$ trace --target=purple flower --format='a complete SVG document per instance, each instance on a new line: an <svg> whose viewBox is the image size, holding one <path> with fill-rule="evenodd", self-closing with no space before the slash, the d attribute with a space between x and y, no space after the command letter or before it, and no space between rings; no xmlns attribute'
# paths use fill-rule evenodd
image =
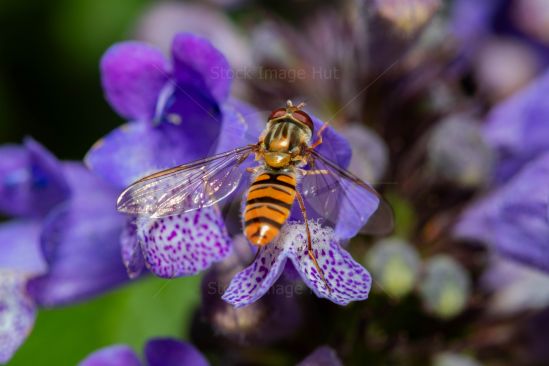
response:
<svg viewBox="0 0 549 366"><path fill-rule="evenodd" d="M118 251L118 236L121 230L121 217L116 212L112 204L115 194L99 182L80 163L60 162L40 145L28 138L22 146L13 145L0 147L0 205L4 214L18 217L0 225L0 246L3 252L0 261L0 362L7 362L32 329L37 305L55 306L81 300L125 282L125 275Z"/></svg>
<svg viewBox="0 0 549 366"><path fill-rule="evenodd" d="M178 366L182 365L195 366L205 366L209 365L207 360L195 347L190 344L173 339L163 338L149 340L144 349L145 362L142 362L137 355L129 346L121 345L110 346L99 350L93 353L79 363L79 366Z"/></svg>
<svg viewBox="0 0 549 366"><path fill-rule="evenodd" d="M298 362L297 366L316 366L320 365L325 366L342 366L343 364L333 349L327 346L321 346L314 350L312 353L299 363Z"/></svg>
<svg viewBox="0 0 549 366"><path fill-rule="evenodd" d="M497 252L512 259L545 271L549 271L549 226L548 212L549 192L549 151L528 164L507 183L467 209L455 229L455 235L461 238L479 240L488 244Z"/></svg>
<svg viewBox="0 0 549 366"><path fill-rule="evenodd" d="M495 180L500 183L505 181L520 170L522 166L543 153L549 150L549 106L546 100L549 90L549 70L527 87L508 99L493 108L487 118L483 133L485 139L492 148L496 150L498 159Z"/></svg>
<svg viewBox="0 0 549 366"><path fill-rule="evenodd" d="M225 57L205 39L190 34L180 33L175 36L172 45L172 58L171 63L155 48L140 42L124 42L111 47L102 58L101 65L102 82L107 100L120 115L132 121L110 133L90 150L85 160L91 169L120 190L137 179L156 171L203 158L257 141L262 125L255 110L240 101L229 99L231 69ZM161 219L132 218L127 224L122 239L122 254L130 276L135 277L140 273L144 265L156 275L167 278L195 274L230 254L230 239L219 210L213 207Z"/></svg>

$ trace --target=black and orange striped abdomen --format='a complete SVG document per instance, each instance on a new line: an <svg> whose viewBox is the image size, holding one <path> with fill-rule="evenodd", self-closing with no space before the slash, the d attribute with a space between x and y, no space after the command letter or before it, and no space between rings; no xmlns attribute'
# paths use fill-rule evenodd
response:
<svg viewBox="0 0 549 366"><path fill-rule="evenodd" d="M254 245L263 246L271 242L278 234L282 226L288 218L296 195L296 180L294 175L290 173L266 172L257 176L251 185L248 191L244 214L244 232L249 241Z"/></svg>

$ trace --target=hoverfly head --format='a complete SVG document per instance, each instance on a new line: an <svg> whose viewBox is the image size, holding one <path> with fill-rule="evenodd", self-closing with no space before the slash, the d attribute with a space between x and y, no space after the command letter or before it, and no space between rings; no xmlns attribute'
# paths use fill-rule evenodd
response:
<svg viewBox="0 0 549 366"><path fill-rule="evenodd" d="M311 134L314 130L314 125L312 120L310 116L305 112L301 109L305 106L305 103L300 103L295 107L289 99L285 108L284 107L276 109L272 112L268 119L268 121L276 120L285 118L289 118L294 121L304 125L308 127L311 131Z"/></svg>

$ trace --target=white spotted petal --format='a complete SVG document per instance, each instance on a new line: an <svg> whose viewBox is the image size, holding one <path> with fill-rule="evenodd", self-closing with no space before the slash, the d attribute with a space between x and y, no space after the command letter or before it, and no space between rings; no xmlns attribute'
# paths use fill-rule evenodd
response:
<svg viewBox="0 0 549 366"><path fill-rule="evenodd" d="M34 302L28 295L26 291L26 284L28 275L18 271L5 270L0 270L0 364L5 363L12 357L15 352L26 339L33 327L36 315L36 310Z"/></svg>
<svg viewBox="0 0 549 366"><path fill-rule="evenodd" d="M280 276L285 266L286 260L286 254L283 248L276 243L272 243L261 249L254 262L247 268L235 275L222 298L227 302L238 308L248 305L256 301L260 298L267 292Z"/></svg>
<svg viewBox="0 0 549 366"><path fill-rule="evenodd" d="M322 270L329 289L326 285L308 253L307 246L307 236L305 226L302 222L288 222L282 229L278 238L263 248L253 264L236 275L222 298L237 307L245 306L257 300L270 288L280 275L287 259L290 259L305 283L319 297L327 299L342 306L354 301L367 299L371 286L371 277L367 270L355 261L348 252L343 249L336 238L333 228L323 226L314 220L310 220L309 225L311 232L312 246L315 257Z"/></svg>
<svg viewBox="0 0 549 366"><path fill-rule="evenodd" d="M137 222L137 233L141 246L146 266L155 274L160 277L171 278L182 276L193 275L208 268L213 263L220 261L230 254L231 246L231 241L219 210L214 207L157 219L140 218Z"/></svg>

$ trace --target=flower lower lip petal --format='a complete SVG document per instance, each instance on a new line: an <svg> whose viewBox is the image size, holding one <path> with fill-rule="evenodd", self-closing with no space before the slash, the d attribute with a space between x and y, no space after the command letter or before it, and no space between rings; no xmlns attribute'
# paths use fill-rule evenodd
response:
<svg viewBox="0 0 549 366"><path fill-rule="evenodd" d="M217 208L205 208L197 211L156 219L141 218L137 223L137 231L146 265L154 274L161 277L170 278L195 274L206 269L213 263L224 259L230 252L232 245L219 211Z"/></svg>
<svg viewBox="0 0 549 366"><path fill-rule="evenodd" d="M34 303L27 294L25 289L27 276L21 273L7 270L0 270L0 363L4 363L8 361L19 347L24 341L33 327L36 315L36 311Z"/></svg>

